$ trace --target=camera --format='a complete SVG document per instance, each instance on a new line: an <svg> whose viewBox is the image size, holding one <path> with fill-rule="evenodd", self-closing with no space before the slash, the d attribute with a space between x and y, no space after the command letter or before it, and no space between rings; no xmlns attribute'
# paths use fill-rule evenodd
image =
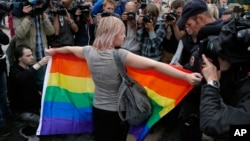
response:
<svg viewBox="0 0 250 141"><path fill-rule="evenodd" d="M105 17L112 16L112 14L110 12L104 11L101 13L101 17Z"/></svg>
<svg viewBox="0 0 250 141"><path fill-rule="evenodd" d="M237 19L234 18L229 21L224 23L218 36L208 36L207 38L200 41L200 55L204 54L209 58L210 58L213 64L219 69L219 66L218 57L229 62L233 64L240 64L244 62L250 62L250 54L248 50L247 52L247 49L250 45L250 21L241 17Z"/></svg>
<svg viewBox="0 0 250 141"><path fill-rule="evenodd" d="M178 18L178 14L176 12L172 11L171 12L165 13L162 15L162 17L165 21L166 19L166 22L169 22L174 20Z"/></svg>
<svg viewBox="0 0 250 141"><path fill-rule="evenodd" d="M127 19L131 21L136 19L136 13L135 13L131 11L132 12L127 12Z"/></svg>
<svg viewBox="0 0 250 141"><path fill-rule="evenodd" d="M145 14L142 19L143 23L150 23L152 19L152 16L149 14Z"/></svg>
<svg viewBox="0 0 250 141"><path fill-rule="evenodd" d="M10 12L13 8L13 4L9 2L7 2L1 1L0 4L0 9L6 11L6 12Z"/></svg>
<svg viewBox="0 0 250 141"><path fill-rule="evenodd" d="M141 4L140 7L141 9L145 9L145 8L147 5L147 0L141 0Z"/></svg>
<svg viewBox="0 0 250 141"><path fill-rule="evenodd" d="M33 1L27 0L28 1L14 2L13 4L13 8L12 12L13 16L20 17L27 15L29 15L33 17L37 15L40 15L47 9L49 0L46 0L45 4L43 0L37 0ZM28 5L32 6L32 10L28 13L23 13L22 10L24 6L27 6ZM41 7L36 7L36 5L39 5L42 4L44 5Z"/></svg>
<svg viewBox="0 0 250 141"><path fill-rule="evenodd" d="M0 4L0 20L9 12L13 9L13 4L8 2L1 1Z"/></svg>
<svg viewBox="0 0 250 141"><path fill-rule="evenodd" d="M50 14L55 15L57 14L60 15L64 16L68 14L67 13L65 7L57 1L54 1L52 2L53 6L58 10L54 11L53 9L49 11Z"/></svg>
<svg viewBox="0 0 250 141"><path fill-rule="evenodd" d="M223 56L221 55L220 54L221 48L219 38L218 36L208 36L208 37L200 41L199 45L200 47L199 51L200 51L199 55L201 59L201 55L204 54L205 54L207 58L209 58L212 63L216 66L217 70L221 69L220 68L219 62L218 59L219 56ZM199 64L202 65L204 64ZM224 56L223 58L225 58Z"/></svg>
<svg viewBox="0 0 250 141"><path fill-rule="evenodd" d="M89 17L91 10L90 9L90 5L86 4L77 4L72 10L74 13L75 15L76 10L79 9L81 10L81 13L80 18L83 19L87 19L85 18Z"/></svg>

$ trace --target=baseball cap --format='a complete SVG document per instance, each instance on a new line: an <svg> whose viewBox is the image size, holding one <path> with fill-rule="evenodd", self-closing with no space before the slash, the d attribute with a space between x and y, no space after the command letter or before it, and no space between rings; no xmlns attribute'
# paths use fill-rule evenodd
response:
<svg viewBox="0 0 250 141"><path fill-rule="evenodd" d="M206 4L205 0L191 0L193 1L189 1L184 7L182 11L181 17L180 18L177 22L177 24L180 29L184 29L185 28L185 24L188 19L189 18L193 16L195 16L199 14L208 10L207 4Z"/></svg>

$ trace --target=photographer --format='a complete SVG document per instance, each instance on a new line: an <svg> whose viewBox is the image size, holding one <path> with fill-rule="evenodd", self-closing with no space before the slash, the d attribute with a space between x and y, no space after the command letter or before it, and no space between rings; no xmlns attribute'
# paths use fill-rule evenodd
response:
<svg viewBox="0 0 250 141"><path fill-rule="evenodd" d="M125 13L124 11L121 18L125 25L126 29L126 36L123 43L121 47L126 49L136 54L140 55L140 44L136 39L136 21L138 17L136 13L137 9L138 10L135 3L133 2L128 2L125 7Z"/></svg>
<svg viewBox="0 0 250 141"><path fill-rule="evenodd" d="M74 33L78 31L78 27L72 17L69 11L68 11L72 3L72 0L60 0L60 1L58 4L57 2L53 3L53 5L51 13L53 13L53 18L52 20L55 31L54 35L49 37L50 39L50 45L52 48L55 47L59 47L67 45L74 45Z"/></svg>
<svg viewBox="0 0 250 141"><path fill-rule="evenodd" d="M216 141L220 141L221 140L225 141L229 141L229 131L231 125L250 125L250 98L250 87L249 89L250 81L249 73L250 65L250 58L248 62L247 61L235 63L235 60L231 58L224 53L220 53L218 58L220 69L218 70L214 64L208 60L212 60L203 55L204 66L202 70L203 75L206 80L207 84L203 85L201 93L200 116L200 122L201 130L208 135L214 137ZM225 57L220 56L226 56L226 60ZM244 51L247 52L247 50Z"/></svg>
<svg viewBox="0 0 250 141"><path fill-rule="evenodd" d="M158 7L154 4L150 3L152 4L148 4L143 11L143 14L139 15L138 21L137 40L138 41L141 43L141 55L152 59L158 61L160 61L160 59L162 56L162 45L161 47L162 42L166 35L166 32L165 25L162 21L158 20L159 15L159 11Z"/></svg>
<svg viewBox="0 0 250 141"><path fill-rule="evenodd" d="M22 5L21 11L24 16L15 16L13 13L13 21L15 32L16 42L16 46L23 44L26 44L32 48L35 59L37 62L41 60L45 55L44 51L46 47L47 48L48 48L47 35L51 35L54 33L54 29L49 19L48 20L48 16L42 9L43 5L44 5L43 1L34 1L34 3L27 3L24 5ZM36 75L37 77L37 83L39 86L40 90L42 90L45 71L46 67L44 66L43 68L38 71Z"/></svg>
<svg viewBox="0 0 250 141"><path fill-rule="evenodd" d="M249 34L250 28L249 19L242 18L240 15L239 7L235 7L233 14L238 15L223 23L222 29L220 32L219 36L208 36L201 49L201 53L203 53L203 67L202 72L206 82L201 91L200 118L200 122L201 130L208 135L214 137L215 141L228 141L232 139L243 140L250 138L234 138L235 126L239 126L236 129L241 128L240 126L250 125L250 87L249 89L250 81L250 53L247 51L250 45Z"/></svg>
<svg viewBox="0 0 250 141"><path fill-rule="evenodd" d="M166 12L168 13L163 13L163 15L162 16L166 24L167 33L162 45L163 45L163 56L161 59L162 62L170 63L171 60L175 52L176 52L179 40L185 35L185 31L184 30L180 30L178 26L176 24L177 21L181 15L184 4L184 0L174 0L171 4L171 11Z"/></svg>
<svg viewBox="0 0 250 141"><path fill-rule="evenodd" d="M82 3L78 3L75 7L76 10L75 15L75 21L78 27L78 31L75 34L75 40L74 38L75 45L80 46L88 45L92 45L95 37L95 26L94 22L93 17L91 14L92 2L92 0L86 0Z"/></svg>

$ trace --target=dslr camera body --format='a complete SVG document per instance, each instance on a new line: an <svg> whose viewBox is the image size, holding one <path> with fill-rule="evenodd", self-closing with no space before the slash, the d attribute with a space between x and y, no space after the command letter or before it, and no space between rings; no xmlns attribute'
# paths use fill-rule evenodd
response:
<svg viewBox="0 0 250 141"><path fill-rule="evenodd" d="M213 64L218 68L218 57L222 58L222 59L226 60L232 64L239 64L250 63L250 52L246 50L250 45L250 20L246 18L240 17L234 17L224 22L219 33L219 35L215 36L209 36L205 39L200 41L200 54L204 54L209 58L210 58Z"/></svg>
<svg viewBox="0 0 250 141"><path fill-rule="evenodd" d="M150 23L151 21L152 19L153 21L153 16L152 18L151 14L147 14L143 15L143 18L142 19L143 23Z"/></svg>
<svg viewBox="0 0 250 141"><path fill-rule="evenodd" d="M13 4L9 2L1 1L0 2L0 20L9 12L13 9Z"/></svg>
<svg viewBox="0 0 250 141"><path fill-rule="evenodd" d="M22 17L26 15L29 15L33 17L37 15L39 15L43 14L43 12L47 9L49 0L46 0L45 2L42 0L24 0L26 1L18 2L13 2L12 5L13 3L13 8L12 12L13 16L20 17ZM32 6L32 10L28 13L23 13L22 10L24 6L27 6L28 5ZM37 5L40 5L43 4L42 7L37 7Z"/></svg>
<svg viewBox="0 0 250 141"><path fill-rule="evenodd" d="M90 5L86 4L77 3L72 10L72 12L74 12L75 13L77 9L80 9L81 11L80 19L81 17L81 19L85 19L90 16L91 10L91 9Z"/></svg>
<svg viewBox="0 0 250 141"><path fill-rule="evenodd" d="M164 13L162 16L162 20L163 18L166 22L170 22L177 19L178 18L178 14L174 11L170 11L171 12Z"/></svg>
<svg viewBox="0 0 250 141"><path fill-rule="evenodd" d="M131 21L136 20L136 13L132 11L130 11L126 13L127 17L127 20Z"/></svg>
<svg viewBox="0 0 250 141"><path fill-rule="evenodd" d="M64 16L67 15L66 9L65 8L62 4L57 1L54 1L52 2L53 6L58 10L54 11L53 9L49 11L50 14L55 15L57 14L60 15Z"/></svg>
<svg viewBox="0 0 250 141"><path fill-rule="evenodd" d="M141 0L140 10L141 9L145 9L145 7L146 7L148 3L147 0Z"/></svg>

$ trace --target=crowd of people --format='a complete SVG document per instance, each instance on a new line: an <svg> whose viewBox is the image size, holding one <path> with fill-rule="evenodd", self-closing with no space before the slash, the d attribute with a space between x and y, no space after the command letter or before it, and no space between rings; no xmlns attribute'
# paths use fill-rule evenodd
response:
<svg viewBox="0 0 250 141"><path fill-rule="evenodd" d="M113 58L113 50L119 47L119 53L123 64L140 69L154 69L168 75L188 82L194 87L176 108L158 122L166 129L158 140L201 141L205 138L213 141L229 141L230 125L245 125L250 124L250 96L249 82L250 60L241 60L241 57L235 59L235 55L225 53L223 49L217 49L215 59L205 53L201 53L202 47L201 42L209 36L219 35L220 29L215 31L210 27L221 27L235 16L234 7L242 7L237 3L229 5L227 0L219 0L218 4L210 0L173 0L166 4L161 0L152 0L145 4L140 0L121 0L117 1L111 0L99 0L95 1L89 0L80 1L66 0L50 1L48 5L41 1L25 4L9 13L9 26L11 34L11 41L6 53L0 47L0 77L1 81L0 90L0 137L9 135L4 121L14 118L27 123L27 127L21 129L20 134L27 139L27 134L34 135L39 123L39 119L44 78L47 63L51 56L57 53L67 54L71 53L80 58L86 59L95 84L93 108L93 116L96 141L126 141L129 124L121 121L118 115L118 92L121 80ZM1 44L9 44L9 37L0 29L0 38ZM185 73L169 65L183 68L192 71L192 73ZM245 49L245 53L250 51L250 43ZM6 59L10 66L7 70Z"/></svg>

